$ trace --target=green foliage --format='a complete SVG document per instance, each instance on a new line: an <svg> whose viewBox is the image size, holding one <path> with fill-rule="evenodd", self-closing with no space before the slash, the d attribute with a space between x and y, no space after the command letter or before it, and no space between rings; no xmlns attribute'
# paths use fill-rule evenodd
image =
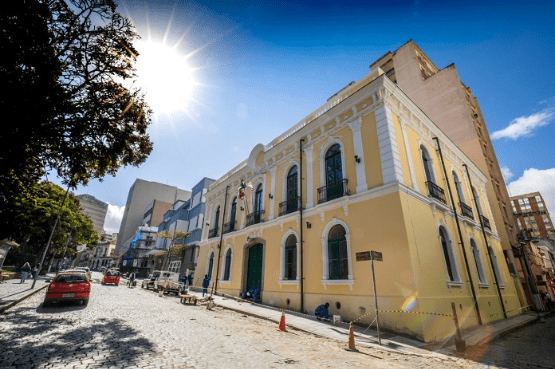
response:
<svg viewBox="0 0 555 369"><path fill-rule="evenodd" d="M0 223L14 215L15 201L33 198L38 182L45 172L53 170L72 188L78 184L86 184L89 180L115 174L120 167L130 165L137 166L146 160L152 149L152 143L146 131L150 121L151 111L139 90L126 87L135 76L134 64L138 54L132 44L138 37L130 21L118 13L114 0L20 0L3 4L0 19L2 30L0 37L0 79L2 83L0 106L5 116L14 119L0 129L0 139L6 144L0 145Z"/></svg>
<svg viewBox="0 0 555 369"><path fill-rule="evenodd" d="M14 219L12 232L16 239L21 240L21 246L16 250L11 250L7 257L29 261L38 257L43 249L47 242L65 194L65 190L55 184L44 182L38 185L36 190L37 196L31 199L18 199L17 204L19 211ZM81 212L77 198L72 193L68 193L61 211L59 221L50 246L50 252L54 254L60 254L66 251L66 256L74 253L77 246L82 244L95 245L99 234L94 231L92 221Z"/></svg>

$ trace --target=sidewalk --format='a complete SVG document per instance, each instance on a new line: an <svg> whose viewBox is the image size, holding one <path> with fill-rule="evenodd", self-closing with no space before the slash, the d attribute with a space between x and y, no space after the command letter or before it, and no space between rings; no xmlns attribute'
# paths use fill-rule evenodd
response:
<svg viewBox="0 0 555 369"><path fill-rule="evenodd" d="M48 284L47 280L53 276L38 276L34 289L30 289L34 280L28 278L25 283L21 283L19 278L7 280L4 283L0 284L0 314L14 305L46 287Z"/></svg>
<svg viewBox="0 0 555 369"><path fill-rule="evenodd" d="M377 348L413 354L421 356L446 355L452 356L457 354L453 339L447 341L447 345L441 347L437 344L430 345L420 341L388 332L381 332L381 345L379 345L375 325L369 328L353 325L356 346ZM529 312L490 324L475 327L461 331L462 338L466 343L467 347L482 345L493 340L502 334L522 327L535 321L541 316L545 316L550 313L536 313ZM349 330L349 324L345 322L335 324L317 320L314 316L291 311L285 311L287 329L299 330L343 342L347 347ZM234 297L214 295L213 299L215 304L220 307L263 319L275 322L277 327L281 318L281 309L265 305L257 304ZM202 300L202 292L189 290L189 294L195 295Z"/></svg>

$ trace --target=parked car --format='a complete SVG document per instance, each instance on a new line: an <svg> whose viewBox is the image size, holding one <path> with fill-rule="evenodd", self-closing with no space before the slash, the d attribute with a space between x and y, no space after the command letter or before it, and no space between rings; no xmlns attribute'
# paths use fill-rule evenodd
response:
<svg viewBox="0 0 555 369"><path fill-rule="evenodd" d="M108 270L104 276L102 281L101 284L115 284L119 286L120 279L120 275L119 271L115 270Z"/></svg>
<svg viewBox="0 0 555 369"><path fill-rule="evenodd" d="M43 303L43 307L47 307L54 303L62 301L81 301L85 306L89 303L90 289L90 283L86 274L79 271L65 271L67 272L58 273L49 286Z"/></svg>
<svg viewBox="0 0 555 369"><path fill-rule="evenodd" d="M80 270L86 273L90 281L92 278L92 271L87 267L78 267L73 269L74 270Z"/></svg>
<svg viewBox="0 0 555 369"><path fill-rule="evenodd" d="M162 272L157 270L150 274L149 275L148 277L141 282L141 288L145 288L147 289L154 288L155 281L156 281Z"/></svg>
<svg viewBox="0 0 555 369"><path fill-rule="evenodd" d="M162 271L159 277L155 280L154 285L154 289L160 291L164 290L164 293L174 293L177 295L182 287L182 285L179 280L180 280L180 273L174 272Z"/></svg>

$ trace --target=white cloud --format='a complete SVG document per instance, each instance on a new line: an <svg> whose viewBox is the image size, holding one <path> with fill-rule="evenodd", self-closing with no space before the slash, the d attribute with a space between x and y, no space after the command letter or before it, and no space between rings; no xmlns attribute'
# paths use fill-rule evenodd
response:
<svg viewBox="0 0 555 369"><path fill-rule="evenodd" d="M540 192L545 202L551 217L555 217L555 168L552 168L543 170L532 168L525 170L521 177L508 184L508 188L511 196L515 196L535 192Z"/></svg>
<svg viewBox="0 0 555 369"><path fill-rule="evenodd" d="M239 103L236 108L237 116L240 120L244 120L248 118L249 117L249 113L247 105L243 103Z"/></svg>
<svg viewBox="0 0 555 369"><path fill-rule="evenodd" d="M504 179L505 181L506 184L510 178L514 177L514 175L511 171L509 167L505 166L500 168Z"/></svg>
<svg viewBox="0 0 555 369"><path fill-rule="evenodd" d="M108 234L117 233L119 232L120 227L123 216L125 206L109 205L104 224L104 228Z"/></svg>
<svg viewBox="0 0 555 369"><path fill-rule="evenodd" d="M504 138L515 140L521 137L530 136L536 128L547 125L555 116L553 107L548 107L537 113L527 116L518 117L511 122L508 127L492 133L491 138L493 140Z"/></svg>

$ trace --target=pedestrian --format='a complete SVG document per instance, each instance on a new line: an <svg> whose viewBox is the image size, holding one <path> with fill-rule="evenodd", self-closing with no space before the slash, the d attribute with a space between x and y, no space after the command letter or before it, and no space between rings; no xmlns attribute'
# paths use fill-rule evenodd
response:
<svg viewBox="0 0 555 369"><path fill-rule="evenodd" d="M129 278L129 288L133 287L135 282L135 271L133 271L135 270L131 271Z"/></svg>
<svg viewBox="0 0 555 369"><path fill-rule="evenodd" d="M193 276L191 272L188 276L188 282L189 286L192 286L193 282Z"/></svg>
<svg viewBox="0 0 555 369"><path fill-rule="evenodd" d="M32 278L35 279L38 273L38 268L36 264L33 268L32 273Z"/></svg>
<svg viewBox="0 0 555 369"><path fill-rule="evenodd" d="M319 305L315 310L315 314L318 320L319 320L322 318L329 319L329 313L328 309L329 307L329 303L326 302L324 305Z"/></svg>
<svg viewBox="0 0 555 369"><path fill-rule="evenodd" d="M203 291L203 296L202 294L203 298L206 293L207 295L207 288L208 288L210 283L210 279L208 275L205 275L205 276L202 283Z"/></svg>
<svg viewBox="0 0 555 369"><path fill-rule="evenodd" d="M20 283L25 283L25 281L27 277L28 274L31 270L30 264L27 262L26 262L21 269L21 278Z"/></svg>
<svg viewBox="0 0 555 369"><path fill-rule="evenodd" d="M549 293L543 293L543 298L545 305L547 311L551 311L552 301L551 297L550 297Z"/></svg>

